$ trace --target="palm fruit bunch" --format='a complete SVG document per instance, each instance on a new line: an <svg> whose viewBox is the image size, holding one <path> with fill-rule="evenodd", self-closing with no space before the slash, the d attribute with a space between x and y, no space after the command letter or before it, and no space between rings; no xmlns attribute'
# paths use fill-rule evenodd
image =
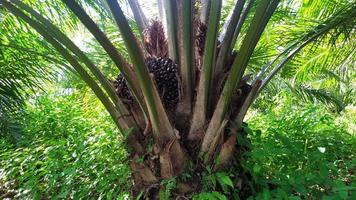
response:
<svg viewBox="0 0 356 200"><path fill-rule="evenodd" d="M178 104L179 98L178 74L178 66L170 59L164 58L158 57L160 58L151 58L148 62L148 66L149 72L153 74L156 84L159 93L166 109L174 110Z"/></svg>
<svg viewBox="0 0 356 200"><path fill-rule="evenodd" d="M161 99L164 106L166 110L174 111L178 103L179 99L179 80L178 65L168 58L168 48L166 39L164 35L164 30L161 22L157 21L153 21L149 27L144 31L145 40L144 44L147 52L149 56L146 59L146 64L150 73L152 74ZM129 103L133 103L133 97L123 76L120 73L114 83L115 88L118 95L124 102Z"/></svg>
<svg viewBox="0 0 356 200"><path fill-rule="evenodd" d="M177 105L179 100L178 69L178 65L174 63L171 59L167 58L163 58L159 57L160 58L151 58L147 59L147 66L150 73L152 74L162 101L166 109L173 110L175 109ZM132 103L133 99L132 95L122 74L119 74L117 78L114 82L114 86L119 97L125 101L123 102Z"/></svg>
<svg viewBox="0 0 356 200"><path fill-rule="evenodd" d="M122 74L120 73L117 77L115 81L114 82L114 86L116 90L117 95L127 103L131 103L133 100L133 99L132 95L124 78Z"/></svg>

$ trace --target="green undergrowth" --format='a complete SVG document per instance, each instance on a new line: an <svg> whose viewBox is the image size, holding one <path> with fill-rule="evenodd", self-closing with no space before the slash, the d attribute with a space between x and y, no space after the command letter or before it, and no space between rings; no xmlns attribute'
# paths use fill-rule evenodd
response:
<svg viewBox="0 0 356 200"><path fill-rule="evenodd" d="M355 176L356 166L356 136L348 131L354 124L347 118L353 116L340 116L332 115L324 109L315 105L304 105L294 106L288 103L284 103L277 107L269 110L264 113L255 113L248 121L249 127L254 130L251 134L253 149L251 153L251 159L246 163L246 167L250 170L254 178L258 185L259 192L256 199L320 199L325 200L352 199L356 199L356 180Z"/></svg>
<svg viewBox="0 0 356 200"><path fill-rule="evenodd" d="M20 116L22 135L15 144L12 139L0 138L0 199L6 197L17 199L107 199L118 198L122 199L126 196L131 184L127 179L130 174L126 158L126 152L119 134L110 118L101 105L93 96L82 91L78 92L67 90L58 90L45 94L39 94L36 98L30 99L25 112Z"/></svg>
<svg viewBox="0 0 356 200"><path fill-rule="evenodd" d="M82 89L78 91L54 89L50 92L37 94L37 97L29 100L26 107L18 120L21 130L21 137L0 137L0 198L24 199L127 199L131 184L127 156L123 142L111 119L94 96ZM311 199L334 200L355 199L356 189L355 173L356 165L356 135L352 131L354 114L352 110L340 115L334 115L329 113L324 109L315 105L296 105L295 102L281 101L279 106L264 112L250 112L247 122L249 135L253 146L250 159L243 164L250 172L256 184L255 197L249 198L258 200L281 199ZM234 194L239 193L230 178L235 174L223 172L206 174L203 184L207 189L196 195L193 199L201 200L210 199L215 200L237 198ZM167 181L161 196L168 199L176 184L175 179ZM218 192L219 188L223 188L224 194Z"/></svg>

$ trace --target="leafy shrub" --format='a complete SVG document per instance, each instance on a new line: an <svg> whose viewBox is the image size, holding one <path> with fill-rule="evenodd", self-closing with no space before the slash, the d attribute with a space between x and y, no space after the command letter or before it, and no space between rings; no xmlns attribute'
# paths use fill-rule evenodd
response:
<svg viewBox="0 0 356 200"><path fill-rule="evenodd" d="M249 126L256 130L263 130L263 132L259 131L254 131L251 137L254 148L251 154L252 159L247 162L246 165L253 175L261 191L255 199L356 199L356 185L354 172L356 168L356 137L347 132L347 124L336 124L335 117L315 105L293 106L289 104L284 104L274 110L270 110L265 113L254 116L249 119Z"/></svg>
<svg viewBox="0 0 356 200"><path fill-rule="evenodd" d="M107 114L97 100L89 94L76 92L66 95L58 91L54 91L49 94L42 94L31 100L27 107L27 112L22 117L23 131L21 141L13 145L4 138L0 138L0 196L12 194L15 198L26 199L96 199L100 197L105 199L120 198L125 197L130 185L127 181L129 174L129 169L125 159L127 154L118 132Z"/></svg>

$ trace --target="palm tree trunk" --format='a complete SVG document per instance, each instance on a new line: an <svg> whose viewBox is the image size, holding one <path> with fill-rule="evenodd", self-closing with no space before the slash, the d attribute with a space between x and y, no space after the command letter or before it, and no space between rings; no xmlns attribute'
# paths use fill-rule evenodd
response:
<svg viewBox="0 0 356 200"><path fill-rule="evenodd" d="M128 141L129 149L135 149L130 156L130 165L132 172L132 176L134 183L131 192L132 197L142 199L162 199L164 197L170 199L191 199L194 194L198 194L205 186L207 183L205 178L208 172L198 153L201 148L196 144L191 144L186 140L172 141L166 144L165 148L161 149L156 145L151 146L150 141L140 140L136 135L132 134ZM221 145L221 149L215 153L219 152L220 162L215 163L210 166L212 171L209 173L220 173L229 174L234 187L230 189L237 191L241 199L245 199L254 194L256 190L254 184L251 174L243 166L243 162L248 159L248 154L251 150L251 143L247 136L247 132L242 128L232 135L225 141L220 141ZM189 159L188 164L182 171L174 176L167 176L167 171L174 171L181 167L175 164L171 149L175 142L179 143L182 146L184 146L184 150ZM175 182L175 187L171 188L167 184L167 180ZM214 191L225 193L221 187L216 187ZM230 131L225 129L224 134L228 135ZM161 162L162 158L171 162Z"/></svg>

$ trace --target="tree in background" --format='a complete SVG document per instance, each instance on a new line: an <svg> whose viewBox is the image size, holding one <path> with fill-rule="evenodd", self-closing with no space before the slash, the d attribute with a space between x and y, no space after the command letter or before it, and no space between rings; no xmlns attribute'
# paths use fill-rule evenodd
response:
<svg viewBox="0 0 356 200"><path fill-rule="evenodd" d="M210 0L192 1L188 0L166 1L158 1L162 21L148 22L137 0L128 0L138 28L138 34L135 35L118 2L114 0L81 3L73 0L47 1L47 7L35 7L36 3L16 0L0 0L0 6L18 19L22 23L27 24L39 33L41 37L57 51L65 61L58 60L57 64L69 63L62 65L73 71L91 88L110 114L120 131L125 137L130 153L132 176L134 183L131 195L151 199L174 197L186 197L207 187L205 183L216 179L223 184L215 190L225 191L227 187L236 188L232 194L245 198L255 193L254 182L243 164L250 146L243 120L248 109L261 92L277 73L299 52L310 44L324 37L345 36L353 34L356 15L356 4L345 1L332 11L325 14L327 17L309 30L303 30L294 37L288 37L286 41L281 35L276 35L287 47L277 52L273 58L264 63L260 63L256 74L247 74L252 61L256 61L255 54L262 48L258 44L265 29L281 23L272 19L275 15L280 21L287 3L276 0L240 0L232 4L231 12L225 21L221 20L222 0ZM110 82L99 67L62 30L58 23L76 23L74 15L89 30L121 73L115 81ZM100 11L115 21L129 57L124 56L86 11L87 4ZM57 10L53 21L48 14L50 9Z"/></svg>

